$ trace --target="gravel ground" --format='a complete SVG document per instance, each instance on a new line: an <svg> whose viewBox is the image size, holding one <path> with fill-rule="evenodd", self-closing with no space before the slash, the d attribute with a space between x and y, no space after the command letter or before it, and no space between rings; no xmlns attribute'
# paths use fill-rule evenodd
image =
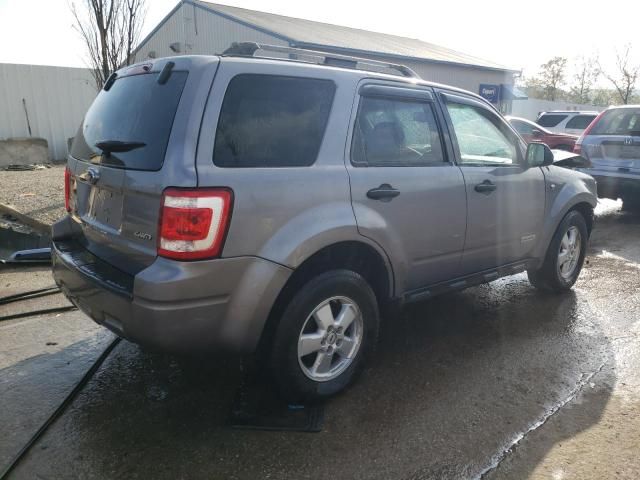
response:
<svg viewBox="0 0 640 480"><path fill-rule="evenodd" d="M64 205L64 165L56 165L46 169L29 171L0 171L0 204L8 205L22 213L47 224L52 224L65 214Z"/></svg>

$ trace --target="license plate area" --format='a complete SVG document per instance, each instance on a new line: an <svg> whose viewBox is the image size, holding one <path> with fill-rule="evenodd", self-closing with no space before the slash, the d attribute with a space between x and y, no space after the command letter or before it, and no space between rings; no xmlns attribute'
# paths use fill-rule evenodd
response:
<svg viewBox="0 0 640 480"><path fill-rule="evenodd" d="M119 230L122 223L123 198L122 193L108 189L95 186L91 186L88 199L88 206L85 219L91 223L98 224L109 227L115 230Z"/></svg>
<svg viewBox="0 0 640 480"><path fill-rule="evenodd" d="M620 157L626 159L636 159L640 158L640 147L636 146L622 146L620 149Z"/></svg>

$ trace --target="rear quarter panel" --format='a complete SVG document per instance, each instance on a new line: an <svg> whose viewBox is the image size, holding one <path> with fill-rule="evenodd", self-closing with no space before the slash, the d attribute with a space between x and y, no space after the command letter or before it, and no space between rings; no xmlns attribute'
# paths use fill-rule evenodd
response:
<svg viewBox="0 0 640 480"><path fill-rule="evenodd" d="M349 181L344 162L345 141L358 76L352 72L324 67L314 67L296 63L286 64L265 60L259 62L225 57L221 62L206 108L197 156L198 186L222 186L232 188L234 195L233 213L223 251L223 257L256 256L293 268L297 267L307 258L322 248L341 241L364 240L358 233L351 203ZM219 114L227 86L234 75L251 73L265 75L293 76L332 80L336 86L335 96L321 148L314 165L303 167L261 168L219 168L213 162L214 143Z"/></svg>

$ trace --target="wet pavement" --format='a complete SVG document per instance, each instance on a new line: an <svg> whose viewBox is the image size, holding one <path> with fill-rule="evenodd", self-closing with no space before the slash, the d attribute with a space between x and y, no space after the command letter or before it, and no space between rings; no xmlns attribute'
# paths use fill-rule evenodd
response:
<svg viewBox="0 0 640 480"><path fill-rule="evenodd" d="M355 386L326 404L324 430L320 433L268 432L230 429L228 419L235 393L243 377L242 360L234 357L175 357L147 351L127 342L121 342L82 392L14 470L10 478L78 478L337 479L542 478L563 479L640 478L640 217L619 212L619 204L608 202L601 207L586 266L573 292L565 295L542 294L531 287L523 274L412 306L384 324L376 356ZM0 323L0 423L7 434L0 436L0 464L6 464L111 341L112 336L77 312ZM47 285L46 272L0 271L2 287L22 292L34 277L34 288Z"/></svg>

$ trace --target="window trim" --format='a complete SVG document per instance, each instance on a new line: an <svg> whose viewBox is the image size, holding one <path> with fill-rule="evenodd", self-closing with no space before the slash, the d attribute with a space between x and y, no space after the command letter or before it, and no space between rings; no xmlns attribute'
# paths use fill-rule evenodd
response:
<svg viewBox="0 0 640 480"><path fill-rule="evenodd" d="M515 168L526 168L526 164L524 154L525 147L521 136L517 132L514 127L505 120L492 108L473 98L446 92L440 92L444 114L450 131L449 133L453 147L456 164L460 167L471 167L480 168L484 167ZM509 140L513 141L516 147L516 162L509 164L503 164L499 163L483 165L477 165L462 162L461 152L453 123L447 107L447 103L461 104L480 109L493 116L496 120L494 124Z"/></svg>
<svg viewBox="0 0 640 480"><path fill-rule="evenodd" d="M392 168L396 167L409 168L427 168L447 166L452 166L445 143L443 126L439 118L437 105L433 93L429 90L417 88L409 88L405 86L392 86L387 84L365 83L358 88L357 103L354 107L355 114L350 125L350 134L348 140L348 155L350 164L357 168ZM367 98L387 99L391 101L429 105L436 125L441 146L442 156L442 162L428 163L418 165L400 161L382 165L372 165L367 161L361 162L355 161L353 155L354 151L353 144L355 137L355 130L360 114L363 102Z"/></svg>
<svg viewBox="0 0 640 480"><path fill-rule="evenodd" d="M322 150L329 127L335 104L336 94L338 90L338 84L332 79L306 76L274 74L257 72L240 72L230 77L224 87L224 91L217 114L216 126L213 132L213 138L212 151L210 155L210 161L216 168L227 169L272 169L295 168L309 168L316 164ZM332 94L322 137L315 157L311 163L296 165L249 166L226 166L217 164L215 159L216 147L216 139L222 116L222 112L229 87L236 78L241 76L256 77L270 77L288 79L319 81L330 83L333 87Z"/></svg>
<svg viewBox="0 0 640 480"><path fill-rule="evenodd" d="M361 97L379 97L393 99L398 99L398 98L411 100L415 100L423 102L434 102L434 96L430 91L426 90L375 84L364 84L359 89L359 93Z"/></svg>

